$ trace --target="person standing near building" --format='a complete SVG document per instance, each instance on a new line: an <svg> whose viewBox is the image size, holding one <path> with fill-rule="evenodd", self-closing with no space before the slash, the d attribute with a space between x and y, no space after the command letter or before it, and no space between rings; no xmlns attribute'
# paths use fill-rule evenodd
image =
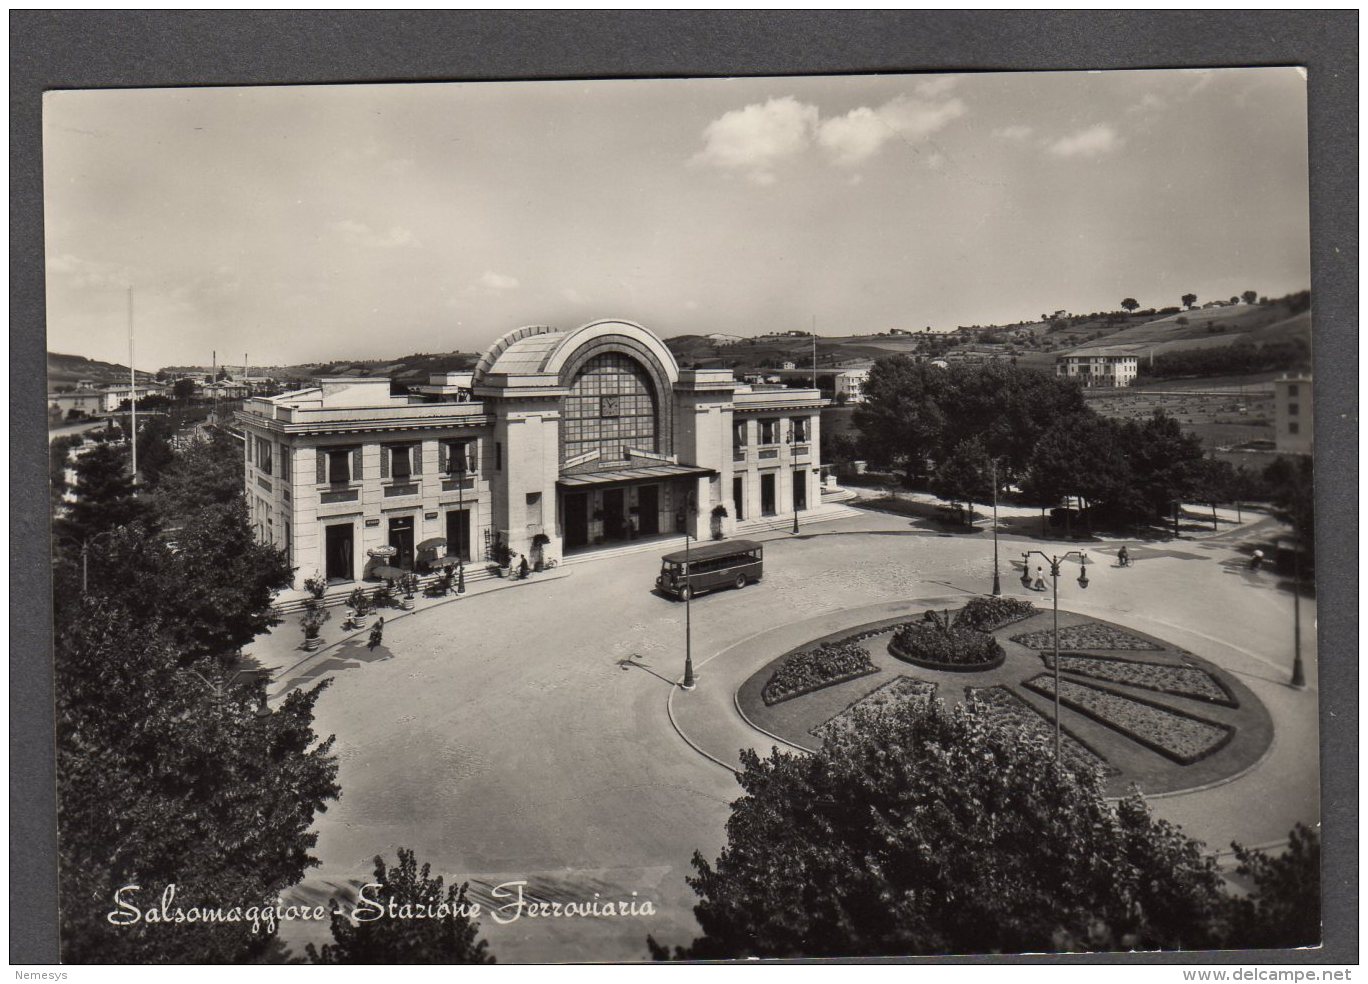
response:
<svg viewBox="0 0 1368 984"><path fill-rule="evenodd" d="M520 554L520 560L518 568L518 573L519 579L525 579L528 577L530 568L525 554Z"/></svg>

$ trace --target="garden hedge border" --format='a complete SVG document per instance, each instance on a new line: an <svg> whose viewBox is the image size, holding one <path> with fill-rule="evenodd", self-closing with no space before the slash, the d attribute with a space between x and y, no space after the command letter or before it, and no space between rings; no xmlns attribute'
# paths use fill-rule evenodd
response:
<svg viewBox="0 0 1368 984"><path fill-rule="evenodd" d="M1075 684L1104 692L1214 727L1224 732L1224 737L1204 752L1195 756L1182 756L1143 736L1122 725L1077 704L1061 694L1059 702L1086 717L1125 736L1182 766L1191 765L1210 757L1225 748L1234 738L1236 729L1230 725L1186 712L1146 698L1089 682L1071 680ZM1054 695L1044 690L1036 681L1051 674L1043 673L1022 682L1021 686L1048 700L1054 701Z"/></svg>
<svg viewBox="0 0 1368 984"><path fill-rule="evenodd" d="M766 699L763 685L761 689L761 699L767 707L772 707L796 698L842 683L857 679L880 672L880 667L871 665L871 668L855 673L833 678L818 684L787 693L772 701Z"/></svg>
<svg viewBox="0 0 1368 984"><path fill-rule="evenodd" d="M1002 690L1013 700L1044 721L1047 726L1052 729L1054 723L1052 717L1028 701L1005 684L993 684L985 687L976 687L969 685L964 686L966 699L974 698L974 691L982 692L992 690ZM1121 774L1121 770L1114 765L1090 743L1079 736L1069 728L1061 724L1060 731L1100 761L1104 776L1108 779Z"/></svg>
<svg viewBox="0 0 1368 984"><path fill-rule="evenodd" d="M937 662L912 656L896 643L896 633L887 645L890 654L903 661L921 668L935 671L948 672L971 673L989 672L1002 666L1006 659L1007 654L1004 648L998 643L999 654L995 658L981 663L967 664ZM990 633L980 633L991 639Z"/></svg>
<svg viewBox="0 0 1368 984"><path fill-rule="evenodd" d="M928 685L933 688L928 700L933 701L938 700L939 684L934 681L929 681L904 674L898 674L876 688L848 703L843 709L819 724L809 729L807 733L815 738L823 738L817 732L825 728L860 704L879 692L901 680L905 680Z"/></svg>
<svg viewBox="0 0 1368 984"><path fill-rule="evenodd" d="M1080 677L1088 681L1099 681L1105 684L1134 688L1234 709L1240 708L1240 703L1228 685L1215 674L1206 668L1186 663L1176 664L1155 662L1144 660L1128 660L1121 657L1097 655L1093 653L1070 650L1059 653L1061 657L1071 656L1108 662L1135 664L1172 669L1192 669L1206 674L1226 696L1224 700L1197 695L1174 692L1143 684L1120 681L1109 681L1077 671L1061 668L1061 674ZM1053 651L1043 651L1038 653L1047 671L1052 671Z"/></svg>

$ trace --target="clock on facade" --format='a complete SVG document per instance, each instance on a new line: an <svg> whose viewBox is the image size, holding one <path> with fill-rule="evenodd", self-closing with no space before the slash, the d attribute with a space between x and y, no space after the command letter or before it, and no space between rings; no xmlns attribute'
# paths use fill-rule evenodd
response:
<svg viewBox="0 0 1368 984"><path fill-rule="evenodd" d="M600 399L600 417L619 417L619 397L615 395L603 396Z"/></svg>

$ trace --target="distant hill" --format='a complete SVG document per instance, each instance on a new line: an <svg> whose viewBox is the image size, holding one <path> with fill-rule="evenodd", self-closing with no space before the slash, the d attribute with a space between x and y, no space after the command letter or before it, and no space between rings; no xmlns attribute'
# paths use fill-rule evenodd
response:
<svg viewBox="0 0 1368 984"><path fill-rule="evenodd" d="M94 360L81 356L48 352L47 357L48 387L74 386L78 381L89 380L98 385L113 384L127 384L129 380L129 370L127 366ZM153 381L154 374L139 371L136 376L140 382Z"/></svg>
<svg viewBox="0 0 1368 984"><path fill-rule="evenodd" d="M449 352L445 353L418 353L387 360L349 360L296 365L273 368L269 373L285 380L305 381L324 376L344 376L367 377L385 376L406 384L425 383L431 373L437 373L472 369L479 357L478 353Z"/></svg>

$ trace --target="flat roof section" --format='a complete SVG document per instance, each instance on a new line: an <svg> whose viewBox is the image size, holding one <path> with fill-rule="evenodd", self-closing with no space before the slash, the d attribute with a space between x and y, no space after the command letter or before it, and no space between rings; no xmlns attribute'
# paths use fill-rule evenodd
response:
<svg viewBox="0 0 1368 984"><path fill-rule="evenodd" d="M558 479L557 485L563 488L579 488L617 484L628 484L639 481L666 479L691 476L716 475L715 469L698 466L667 464L641 468L609 470L565 476Z"/></svg>

